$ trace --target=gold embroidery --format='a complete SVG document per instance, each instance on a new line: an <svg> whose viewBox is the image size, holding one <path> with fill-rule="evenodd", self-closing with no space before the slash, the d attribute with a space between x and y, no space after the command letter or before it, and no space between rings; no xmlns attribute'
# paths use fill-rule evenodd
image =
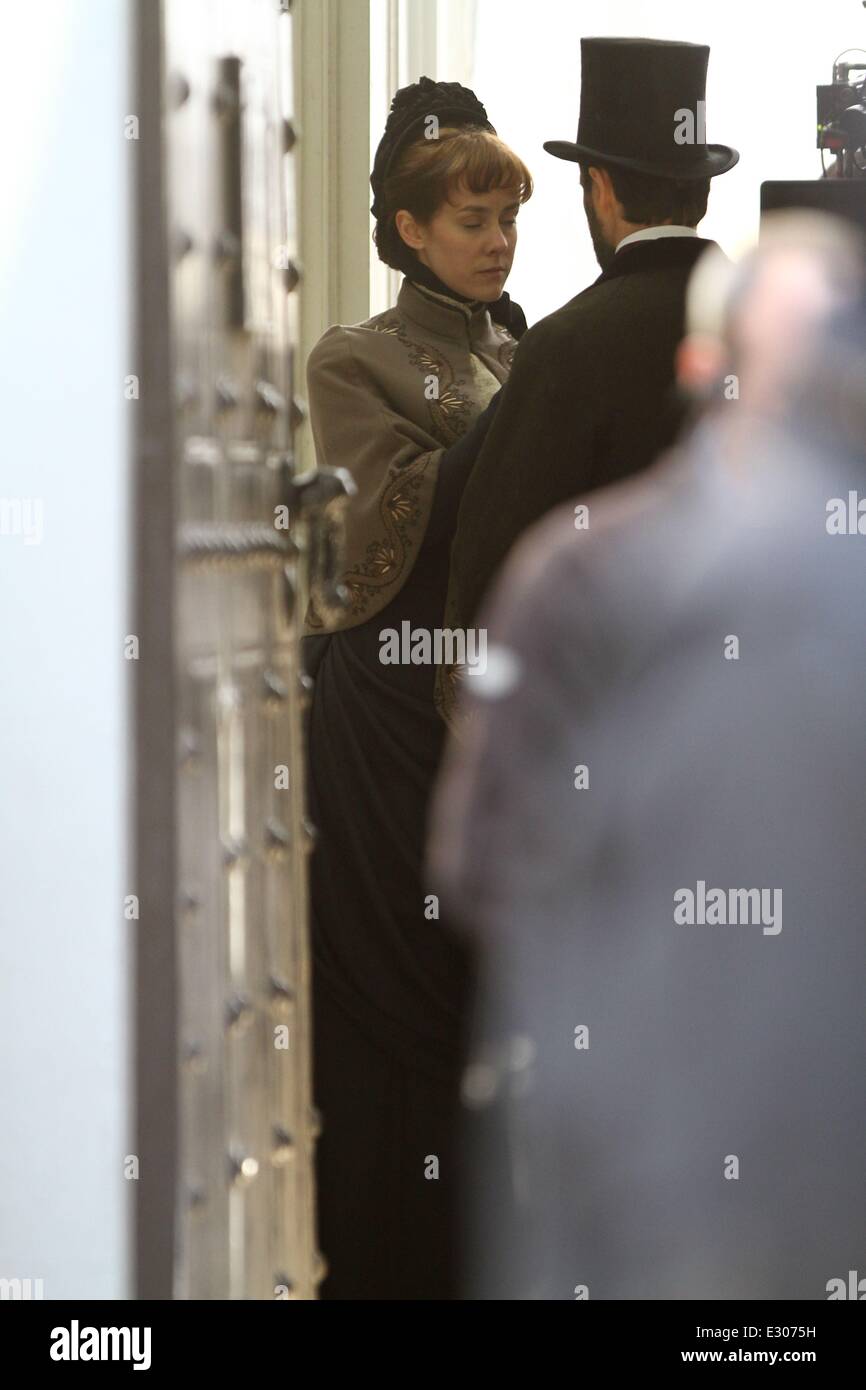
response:
<svg viewBox="0 0 866 1390"><path fill-rule="evenodd" d="M405 521L412 513L412 503L410 498L405 494L401 493L397 493L388 501L387 505L391 515L395 521Z"/></svg>
<svg viewBox="0 0 866 1390"><path fill-rule="evenodd" d="M453 354L459 368L432 344L410 336L415 321L405 319L398 307L365 324L366 329L397 339L405 349L409 364L424 378L434 376L439 393L433 399L427 397L426 382L418 382L429 418L429 432L444 449L460 439L507 375L517 344L499 324L477 344L454 337ZM406 570L417 554L429 510L431 491L429 467L436 450L430 450L404 463L390 467L380 487L377 510L379 522L363 551L363 559L342 573L341 580L347 595L347 607L342 620L329 621L330 630L353 626L381 610L399 589ZM452 707L461 672L453 671L446 676L447 704ZM316 630L322 625L313 602L308 612L308 626Z"/></svg>
<svg viewBox="0 0 866 1390"><path fill-rule="evenodd" d="M372 541L367 547L364 562L345 574L344 581L349 592L350 609L353 616L361 617L374 601L376 593L384 587L391 589L404 568L423 515L418 494L432 454L428 453L395 471L391 483L384 489L380 502L379 513L387 541Z"/></svg>
<svg viewBox="0 0 866 1390"><path fill-rule="evenodd" d="M473 418L472 401L457 388L453 368L446 358L437 354L429 347L410 339L404 323L398 320L386 321L375 324L375 331L393 335L407 348L409 360L423 375L435 377L438 388L438 396L426 399L433 431L441 440L444 446L454 442L466 432Z"/></svg>
<svg viewBox="0 0 866 1390"><path fill-rule="evenodd" d="M392 547L376 542L371 544L369 552L371 570L373 574L383 575L390 574L395 565L395 556Z"/></svg>

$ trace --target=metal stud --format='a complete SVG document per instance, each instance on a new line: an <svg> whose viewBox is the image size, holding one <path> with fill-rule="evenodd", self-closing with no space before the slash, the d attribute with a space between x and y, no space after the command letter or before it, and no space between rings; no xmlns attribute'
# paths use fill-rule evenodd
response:
<svg viewBox="0 0 866 1390"><path fill-rule="evenodd" d="M255 388L258 409L272 415L284 413L285 408L285 398L272 383L260 378L256 383Z"/></svg>
<svg viewBox="0 0 866 1390"><path fill-rule="evenodd" d="M175 260L180 261L186 257L192 249L194 244L192 237L184 230L180 228L176 228L172 236L172 248Z"/></svg>
<svg viewBox="0 0 866 1390"><path fill-rule="evenodd" d="M288 828L275 818L269 818L265 827L265 853L267 858L273 860L281 860L285 858L291 844L291 836Z"/></svg>
<svg viewBox="0 0 866 1390"><path fill-rule="evenodd" d="M247 1187L257 1176L259 1172L259 1162L253 1156L245 1153L236 1152L229 1155L229 1174L232 1185L238 1187Z"/></svg>
<svg viewBox="0 0 866 1390"><path fill-rule="evenodd" d="M217 410L222 411L237 407L239 396L236 385L227 378L222 377L217 380L215 389L216 403Z"/></svg>
<svg viewBox="0 0 866 1390"><path fill-rule="evenodd" d="M291 293L296 289L302 278L302 269L296 262L290 259L283 270L284 282L285 288L287 293Z"/></svg>
<svg viewBox="0 0 866 1390"><path fill-rule="evenodd" d="M225 264L234 264L240 259L241 244L237 235L229 230L225 230L217 236L214 246L215 255L218 262Z"/></svg>
<svg viewBox="0 0 866 1390"><path fill-rule="evenodd" d="M254 1018L254 1011L251 1001L244 995L237 993L229 998L226 1005L226 1027L229 1032L235 1035L240 1035L247 1031Z"/></svg>
<svg viewBox="0 0 866 1390"><path fill-rule="evenodd" d="M170 76L168 86L169 102L174 109L178 109L184 105L189 98L191 90L189 82L183 74L175 73Z"/></svg>
<svg viewBox="0 0 866 1390"><path fill-rule="evenodd" d="M207 1070L207 1061L201 1045L197 1042L188 1042L183 1049L181 1063L184 1070L188 1073L195 1076L204 1074Z"/></svg>
<svg viewBox="0 0 866 1390"><path fill-rule="evenodd" d="M276 1125L273 1129L273 1147L271 1153L271 1163L277 1167L284 1167L296 1158L296 1147L292 1136L282 1126Z"/></svg>
<svg viewBox="0 0 866 1390"><path fill-rule="evenodd" d="M199 766L201 762L201 739L197 730L190 726L183 726L178 732L178 765L185 770L190 770Z"/></svg>
<svg viewBox="0 0 866 1390"><path fill-rule="evenodd" d="M284 1019L291 1016L296 997L295 992L288 982L273 974L270 979L269 1002L269 1009L273 1016Z"/></svg>
<svg viewBox="0 0 866 1390"><path fill-rule="evenodd" d="M178 895L178 902L177 907L178 913L183 919L190 921L195 918L201 906L201 895L197 892L188 887L182 887Z"/></svg>
<svg viewBox="0 0 866 1390"><path fill-rule="evenodd" d="M180 373L177 377L175 383L175 399L179 410L186 410L196 401L198 394L194 379L188 374Z"/></svg>
<svg viewBox="0 0 866 1390"><path fill-rule="evenodd" d="M222 844L222 853L224 868L230 870L243 863L249 858L249 847L246 841L225 837Z"/></svg>
<svg viewBox="0 0 866 1390"><path fill-rule="evenodd" d="M276 672L268 670L263 675L264 699L265 707L280 710L288 697L288 686Z"/></svg>
<svg viewBox="0 0 866 1390"><path fill-rule="evenodd" d="M315 686L315 679L307 673L301 673L298 678L298 683L300 690L300 704L302 709L306 709L309 705Z"/></svg>

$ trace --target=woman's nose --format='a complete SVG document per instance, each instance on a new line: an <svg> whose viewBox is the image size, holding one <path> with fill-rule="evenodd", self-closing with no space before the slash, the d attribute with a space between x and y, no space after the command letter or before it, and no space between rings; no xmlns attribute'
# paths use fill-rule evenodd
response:
<svg viewBox="0 0 866 1390"><path fill-rule="evenodd" d="M499 252L503 250L507 250L509 246L509 241L504 228L499 227L494 229L490 238L488 249L494 252Z"/></svg>

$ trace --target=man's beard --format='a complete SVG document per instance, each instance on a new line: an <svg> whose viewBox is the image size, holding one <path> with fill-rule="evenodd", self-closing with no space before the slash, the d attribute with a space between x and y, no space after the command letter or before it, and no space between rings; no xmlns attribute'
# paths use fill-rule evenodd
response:
<svg viewBox="0 0 866 1390"><path fill-rule="evenodd" d="M590 198L585 193L584 200L584 207L592 242L597 261L603 272L612 265L615 255L615 248L604 237L600 223Z"/></svg>

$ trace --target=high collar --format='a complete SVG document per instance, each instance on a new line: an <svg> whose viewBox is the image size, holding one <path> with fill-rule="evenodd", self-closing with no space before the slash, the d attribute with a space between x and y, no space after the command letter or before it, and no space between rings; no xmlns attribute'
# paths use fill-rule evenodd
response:
<svg viewBox="0 0 866 1390"><path fill-rule="evenodd" d="M442 337L465 343L467 336L472 339L491 334L491 323L487 304L477 301L462 301L428 288L424 285L405 279L398 294L397 306L400 311L418 324Z"/></svg>
<svg viewBox="0 0 866 1390"><path fill-rule="evenodd" d="M418 288L429 291L442 299L475 308L479 307L486 308L493 322L505 328L515 339L519 339L527 328L525 316L519 305L511 299L507 291L503 291L499 299L493 302L470 299L449 287L425 264L417 261L411 269L406 271L406 278Z"/></svg>
<svg viewBox="0 0 866 1390"><path fill-rule="evenodd" d="M679 237L675 236L636 240L624 246L615 254L612 264L599 276L594 285L631 273L645 270L684 266L691 268L709 247L718 247L716 242L700 237Z"/></svg>
<svg viewBox="0 0 866 1390"><path fill-rule="evenodd" d="M454 290L443 282L429 267L418 260L406 274L406 278L419 286L431 291L440 296L464 304L479 303L480 301L472 300L468 297Z"/></svg>

